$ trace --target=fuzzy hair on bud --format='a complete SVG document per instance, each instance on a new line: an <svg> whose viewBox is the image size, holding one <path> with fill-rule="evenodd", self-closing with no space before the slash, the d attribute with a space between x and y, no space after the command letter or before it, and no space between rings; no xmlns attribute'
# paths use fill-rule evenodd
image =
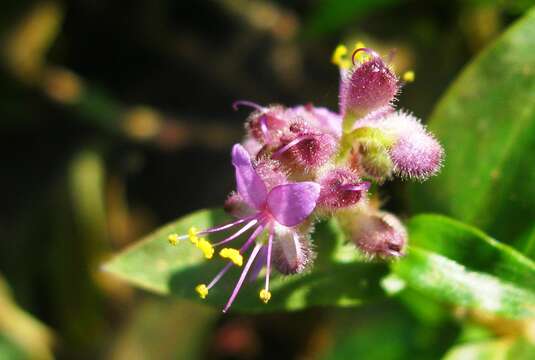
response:
<svg viewBox="0 0 535 360"><path fill-rule="evenodd" d="M402 111L398 111L389 114L379 120L358 122L358 126L370 126L378 129L382 131L388 136L394 139L394 143L389 150L389 155L394 167L393 172L403 177L414 178L420 180L424 180L436 174L440 169L442 162L444 152L442 147L434 137L429 133L421 122L417 118L412 115Z"/></svg>
<svg viewBox="0 0 535 360"><path fill-rule="evenodd" d="M351 116L357 119L363 117L372 111L391 104L399 90L399 84L398 79L394 73L378 54L368 49L359 49L356 51L365 51L369 54L362 63L354 65L353 69L343 76L341 80L340 95L340 110L344 117Z"/></svg>
<svg viewBox="0 0 535 360"><path fill-rule="evenodd" d="M308 266L312 263L315 257L308 234L302 234L293 229L280 226L275 229L275 240L273 244L273 264L278 271L284 275L288 275L300 273L306 270Z"/></svg>
<svg viewBox="0 0 535 360"><path fill-rule="evenodd" d="M351 237L356 246L367 256L371 258L378 257L386 259L404 256L407 242L407 233L404 227L398 219L392 214L385 212L379 212L377 213L362 213L354 219L353 228L351 233Z"/></svg>
<svg viewBox="0 0 535 360"><path fill-rule="evenodd" d="M298 173L314 171L329 161L337 151L338 146L338 142L336 138L329 134L316 132L302 121L296 121L290 125L287 132L281 139L281 145L273 154L273 158L282 162L290 169L298 172Z"/></svg>
<svg viewBox="0 0 535 360"><path fill-rule="evenodd" d="M318 205L319 206L328 210L334 210L351 206L356 204L363 196L368 189L370 184L361 182L360 179L355 172L347 168L335 168L320 179L321 190Z"/></svg>

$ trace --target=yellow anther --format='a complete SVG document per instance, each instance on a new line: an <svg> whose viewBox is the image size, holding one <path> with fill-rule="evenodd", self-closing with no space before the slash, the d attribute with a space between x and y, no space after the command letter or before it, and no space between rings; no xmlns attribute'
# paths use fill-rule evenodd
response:
<svg viewBox="0 0 535 360"><path fill-rule="evenodd" d="M357 53L354 58L355 62L365 62L367 59L368 61L369 56L365 51L361 51ZM363 48L365 48L365 44L363 42L359 41L357 41L353 49L353 53L354 52L358 49Z"/></svg>
<svg viewBox="0 0 535 360"><path fill-rule="evenodd" d="M413 82L415 79L415 75L414 71L410 70L405 72L402 77L405 82Z"/></svg>
<svg viewBox="0 0 535 360"><path fill-rule="evenodd" d="M207 297L209 290L205 284L200 284L195 287L195 290L199 295L201 299L205 299Z"/></svg>
<svg viewBox="0 0 535 360"><path fill-rule="evenodd" d="M243 262L243 257L240 253L239 250L231 248L223 248L219 253L219 254L222 258L226 258L232 261L235 265L240 266L242 266Z"/></svg>
<svg viewBox="0 0 535 360"><path fill-rule="evenodd" d="M210 259L212 258L214 253L214 249L213 247L206 239L202 238L198 238L198 240L195 245L202 251L206 259Z"/></svg>
<svg viewBox="0 0 535 360"><path fill-rule="evenodd" d="M262 289L259 294L260 299L265 303L267 304L271 298L271 292L267 291L266 289Z"/></svg>
<svg viewBox="0 0 535 360"><path fill-rule="evenodd" d="M177 234L175 233L171 234L167 237L169 244L175 246L178 244L179 239Z"/></svg>
<svg viewBox="0 0 535 360"><path fill-rule="evenodd" d="M190 227L188 231L188 235L190 242L196 245L199 240L198 236L197 238L198 230L196 227Z"/></svg>
<svg viewBox="0 0 535 360"><path fill-rule="evenodd" d="M348 53L348 52L347 48L343 45L339 44L336 48L331 58L331 62L336 65L340 67L342 69L349 69L351 65L350 61L345 57Z"/></svg>

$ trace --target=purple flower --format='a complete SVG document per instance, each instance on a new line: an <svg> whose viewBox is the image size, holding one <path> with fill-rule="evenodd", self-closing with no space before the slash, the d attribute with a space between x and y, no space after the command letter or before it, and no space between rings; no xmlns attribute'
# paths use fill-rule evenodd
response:
<svg viewBox="0 0 535 360"><path fill-rule="evenodd" d="M249 153L240 145L234 145L232 152L232 163L235 168L237 188L237 193L231 197L231 206L242 216L235 221L219 226L199 231L191 229L188 235L172 238L176 241L181 239L188 238L204 252L207 258L211 258L214 252L213 248L229 243L250 229L254 229L240 249L228 248L221 249L219 253L221 257L231 260L215 277L208 285L202 284L195 288L202 298L206 297L210 289L217 283L233 264L241 266L243 262L243 255L251 245L254 245L238 281L223 311L224 313L230 308L255 260L261 251L265 254L267 272L265 286L260 293L260 298L266 303L272 295L269 291L269 281L273 252L276 262L276 267L285 273L293 273L302 271L311 258L311 254L305 254L308 243L308 235L303 234L297 227L305 222L315 208L320 192L320 186L316 183L311 181L279 184L275 185L267 183L259 174L251 162ZM245 224L239 231L212 245L199 236L226 230L240 224ZM266 242L260 236L264 231L268 234Z"/></svg>

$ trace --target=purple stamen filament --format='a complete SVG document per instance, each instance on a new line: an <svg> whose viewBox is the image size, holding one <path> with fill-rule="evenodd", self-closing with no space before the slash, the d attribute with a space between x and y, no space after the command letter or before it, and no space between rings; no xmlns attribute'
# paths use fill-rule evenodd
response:
<svg viewBox="0 0 535 360"><path fill-rule="evenodd" d="M369 189L371 185L371 183L366 181L367 182L363 182L356 184L351 184L343 185L339 187L339 190L344 191L365 191Z"/></svg>
<svg viewBox="0 0 535 360"><path fill-rule="evenodd" d="M247 106L259 111L263 111L264 109L263 107L253 102L245 100L237 100L239 101L235 101L232 106L235 111L237 111L239 106Z"/></svg>
<svg viewBox="0 0 535 360"><path fill-rule="evenodd" d="M281 156L292 147L298 144L303 141L313 139L313 135L302 135L291 141L276 151L271 157L275 159Z"/></svg>
<svg viewBox="0 0 535 360"><path fill-rule="evenodd" d="M243 283L252 264L262 246L262 244L256 244L241 274L237 284L232 293L224 309L223 308L223 313L226 313L232 304L236 297Z"/></svg>
<svg viewBox="0 0 535 360"><path fill-rule="evenodd" d="M206 229L198 232L198 235L202 235L221 231L225 230L234 226L240 224L253 218L255 218L252 216L250 217L245 217L229 223L219 226Z"/></svg>
<svg viewBox="0 0 535 360"><path fill-rule="evenodd" d="M229 262L214 278L209 284L206 288L210 289L223 277L233 264L233 263ZM246 251L252 242L260 233L263 229L263 227L259 226L250 236L248 239L240 249L240 253L242 253Z"/></svg>
<svg viewBox="0 0 535 360"><path fill-rule="evenodd" d="M268 244L267 251L266 271L265 284L265 290L269 292L269 285L271 266L271 256L272 250L273 234L273 230L271 230L269 234Z"/></svg>
<svg viewBox="0 0 535 360"><path fill-rule="evenodd" d="M256 224L258 223L258 219L253 219L242 228L232 235L216 243L212 244L213 247L224 244L231 241L235 239L248 230Z"/></svg>

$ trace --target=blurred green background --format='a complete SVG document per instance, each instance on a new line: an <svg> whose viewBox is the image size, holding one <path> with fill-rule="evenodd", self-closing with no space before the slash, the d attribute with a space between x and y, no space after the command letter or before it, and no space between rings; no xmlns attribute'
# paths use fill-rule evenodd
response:
<svg viewBox="0 0 535 360"><path fill-rule="evenodd" d="M385 55L395 48L393 63L398 73L414 69L417 81L405 86L398 103L425 120L460 69L530 7L531 1L497 1L321 0L312 1L228 0L198 1L142 0L125 2L96 0L60 1L27 1L3 0L0 15L1 56L0 81L1 156L0 279L0 359L358 359L430 359L443 357L459 339L487 339L490 332L504 337L489 348L491 359L506 351L523 351L515 336L525 324L452 311L409 292L402 298L388 299L351 309L315 308L293 313L221 316L217 310L184 300L166 299L135 289L100 270L102 262L160 225L197 209L221 205L234 183L229 154L230 145L241 140L245 113L232 111L231 102L241 98L261 103L297 104L311 102L337 110L338 69L329 62L335 45L361 40ZM411 215L408 192L403 182L391 182L384 189L385 207L405 217ZM474 358L450 351L448 355L455 359Z"/></svg>

